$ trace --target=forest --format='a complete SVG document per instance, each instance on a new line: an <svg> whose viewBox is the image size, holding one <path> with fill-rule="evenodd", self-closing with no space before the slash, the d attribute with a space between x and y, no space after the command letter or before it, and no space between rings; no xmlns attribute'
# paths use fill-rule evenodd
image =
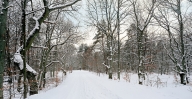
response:
<svg viewBox="0 0 192 99"><path fill-rule="evenodd" d="M86 70L95 72L99 74L103 73L107 74L109 79L113 79L113 75L117 73L117 79L120 79L121 72L130 72L138 74L138 84L142 85L147 75L153 73L170 75L175 74L179 76L180 84L186 85L191 82L190 77L192 70L192 1L190 0L1 0L0 3L0 99L4 99L4 95L10 95L10 99L14 96L12 92L16 91L26 99L28 94L33 95L38 93L38 91L44 89L49 82L54 81L58 84L57 76L56 74L61 71L67 76L68 71L72 72L72 70ZM91 39L91 41L86 41L87 39Z"/></svg>

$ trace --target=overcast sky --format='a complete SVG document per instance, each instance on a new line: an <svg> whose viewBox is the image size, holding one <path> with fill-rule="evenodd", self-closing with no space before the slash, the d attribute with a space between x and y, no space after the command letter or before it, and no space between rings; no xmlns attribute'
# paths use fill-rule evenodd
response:
<svg viewBox="0 0 192 99"><path fill-rule="evenodd" d="M93 40L92 39L95 35L95 30L93 28L87 27L87 25L85 21L88 20L86 16L87 16L87 11L86 13L87 7L86 3L87 1L85 0L83 0L79 2L79 5L81 5L80 9L78 10L79 14L76 14L76 18L78 19L73 19L72 17L72 21L77 25L78 23L80 26L80 28L78 28L82 31L80 32L88 33L86 37L88 39L84 40L83 44L84 43L87 43L88 45L92 44ZM185 12L188 11L186 12L191 12L192 10L192 3L189 3L188 0L183 0L182 6L183 8L181 9Z"/></svg>

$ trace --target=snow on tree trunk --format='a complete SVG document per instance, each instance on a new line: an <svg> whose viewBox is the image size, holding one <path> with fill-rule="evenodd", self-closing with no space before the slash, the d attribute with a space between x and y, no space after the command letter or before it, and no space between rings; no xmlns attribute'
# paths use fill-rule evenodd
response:
<svg viewBox="0 0 192 99"><path fill-rule="evenodd" d="M26 67L27 75L28 82L30 86L30 95L37 94L38 92L38 85L35 77L37 74L37 72L33 69L26 63ZM23 73L23 60L20 53L18 52L16 53L15 53L14 57L14 61L15 65L19 68L21 73Z"/></svg>

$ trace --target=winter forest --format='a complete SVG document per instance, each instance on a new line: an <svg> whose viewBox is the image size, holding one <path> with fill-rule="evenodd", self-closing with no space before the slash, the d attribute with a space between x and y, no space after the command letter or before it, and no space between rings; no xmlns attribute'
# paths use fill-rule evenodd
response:
<svg viewBox="0 0 192 99"><path fill-rule="evenodd" d="M84 73L89 76L88 71L100 77L105 76L105 80L110 80L121 81L126 81L127 85L134 79L139 86L166 87L169 79L163 80L163 77L173 77L171 85L186 87L186 91L190 93L192 97L192 30L192 0L0 0L0 99L26 99L31 96L38 94L44 90L51 90L55 87L59 87L61 83L71 77L75 77L73 73L78 73L77 76ZM98 96L96 99L126 99L124 98L102 98ZM94 98L62 98L60 99L92 99ZM186 99L190 98L182 98Z"/></svg>

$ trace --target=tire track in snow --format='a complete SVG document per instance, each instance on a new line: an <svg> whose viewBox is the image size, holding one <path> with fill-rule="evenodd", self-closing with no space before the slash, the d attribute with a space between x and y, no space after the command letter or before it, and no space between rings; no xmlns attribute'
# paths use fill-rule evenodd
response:
<svg viewBox="0 0 192 99"><path fill-rule="evenodd" d="M101 83L102 80L97 76L87 71L75 71L72 73L67 75L66 79L63 82L63 83L58 86L57 87L50 90L44 93L32 96L28 99L43 99L45 98L44 95L46 95L46 98L47 99L122 99L122 98L118 96L118 95L114 93L109 89L106 87Z"/></svg>
<svg viewBox="0 0 192 99"><path fill-rule="evenodd" d="M82 73L85 74L81 76L84 82L85 84L86 82L85 90L86 88L85 92L88 97L85 99L123 99L108 89L103 85L102 85L101 81L98 81L98 79L93 79L92 77L96 75L93 75L90 73L86 75L86 73ZM89 76L90 75L92 76Z"/></svg>
<svg viewBox="0 0 192 99"><path fill-rule="evenodd" d="M69 78L67 82L67 83L68 88L63 90L66 90L67 90L66 96L65 98L61 98L64 99L87 99L85 95L84 89L83 88L85 87L84 82L81 76L83 75L77 75L71 74L70 73ZM63 91L65 92L66 92L66 91Z"/></svg>

